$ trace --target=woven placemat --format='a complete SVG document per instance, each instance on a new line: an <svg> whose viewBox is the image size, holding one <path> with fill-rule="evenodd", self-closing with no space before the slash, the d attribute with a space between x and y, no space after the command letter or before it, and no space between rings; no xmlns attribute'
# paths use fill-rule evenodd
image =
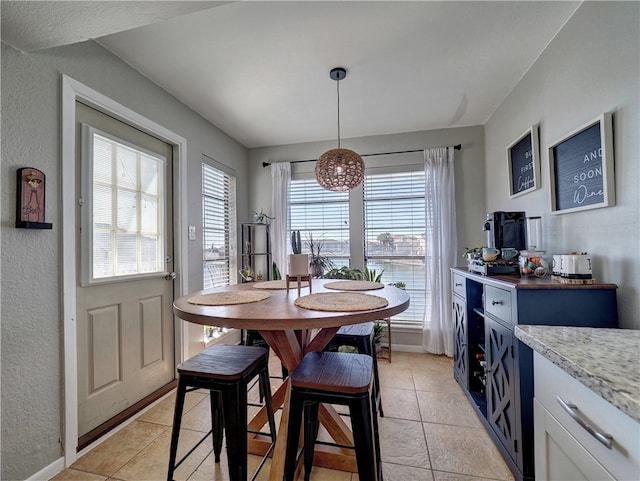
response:
<svg viewBox="0 0 640 481"><path fill-rule="evenodd" d="M349 312L363 311L382 308L388 305L388 301L381 297L362 293L342 292L334 293L320 293L312 294L300 297L295 300L295 305L302 308L320 311Z"/></svg>
<svg viewBox="0 0 640 481"><path fill-rule="evenodd" d="M384 288L384 284L378 282L368 281L345 280L343 281L338 281L325 284L324 287L329 289L351 291L360 291L369 290L380 289Z"/></svg>
<svg viewBox="0 0 640 481"><path fill-rule="evenodd" d="M261 301L270 297L270 293L248 290L244 291L226 292L218 292L193 296L187 299L187 302L197 305L218 306L243 304Z"/></svg>
<svg viewBox="0 0 640 481"><path fill-rule="evenodd" d="M270 280L272 281L267 281L255 283L253 286L255 289L278 290L285 289L287 288L286 284L286 280ZM297 282L293 281L294 282L290 282L290 288L297 288ZM301 281L301 287L308 287L309 283L306 281Z"/></svg>

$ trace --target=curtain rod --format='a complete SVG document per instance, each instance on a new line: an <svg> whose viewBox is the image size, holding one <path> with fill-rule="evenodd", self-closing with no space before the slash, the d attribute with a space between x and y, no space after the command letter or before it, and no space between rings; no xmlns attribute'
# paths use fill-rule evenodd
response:
<svg viewBox="0 0 640 481"><path fill-rule="evenodd" d="M366 154L362 154L359 156L363 157L398 154L422 152L426 149L414 149L416 150L411 150L388 152L376 153ZM290 161L291 164L295 163L314 162L318 159L307 159L309 160L304 160ZM463 145L458 144L453 147L456 150L461 150ZM271 163L267 162L262 163L263 168L271 165Z"/></svg>

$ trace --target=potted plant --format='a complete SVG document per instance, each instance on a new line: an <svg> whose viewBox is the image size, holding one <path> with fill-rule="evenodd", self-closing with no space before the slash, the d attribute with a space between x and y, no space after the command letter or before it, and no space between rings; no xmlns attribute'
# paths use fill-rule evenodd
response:
<svg viewBox="0 0 640 481"><path fill-rule="evenodd" d="M251 282L255 275L254 271L251 266L250 256L251 252L251 244L249 241L245 241L245 246L243 256L243 268L238 271L240 275L244 282Z"/></svg>
<svg viewBox="0 0 640 481"><path fill-rule="evenodd" d="M310 233L306 242L310 252L310 260L309 260L311 275L316 278L320 277L324 274L325 270L331 270L334 266L330 258L320 253L324 245L324 240L314 240L312 233Z"/></svg>
<svg viewBox="0 0 640 481"><path fill-rule="evenodd" d="M246 267L246 268L239 270L239 273L242 278L245 282L251 282L253 279L255 274L252 268L250 267Z"/></svg>
<svg viewBox="0 0 640 481"><path fill-rule="evenodd" d="M465 248L465 252L463 254L463 258L466 260L470 261L474 259L480 259L482 256L482 247L476 247L474 248Z"/></svg>
<svg viewBox="0 0 640 481"><path fill-rule="evenodd" d="M381 279L384 272L384 268L378 275L376 271L377 270L369 270L365 265L365 268L363 276L363 280L374 282L381 282Z"/></svg>
<svg viewBox="0 0 640 481"><path fill-rule="evenodd" d="M269 220L273 220L275 218L268 216L265 212L264 214L263 209L261 209L259 213L257 211L253 211L252 214L254 223L264 224L268 224Z"/></svg>
<svg viewBox="0 0 640 481"><path fill-rule="evenodd" d="M280 280L282 279L280 271L275 261L273 262L272 263L272 279L275 280Z"/></svg>
<svg viewBox="0 0 640 481"><path fill-rule="evenodd" d="M380 343L382 336L383 332L385 331L387 327L386 322L382 321L375 321L374 324L374 341L376 345Z"/></svg>
<svg viewBox="0 0 640 481"><path fill-rule="evenodd" d="M322 275L323 278L328 279L336 279L357 280L362 279L362 272L358 269L352 269L346 266L339 268L333 268L328 271Z"/></svg>
<svg viewBox="0 0 640 481"><path fill-rule="evenodd" d="M289 265L288 274L291 276L305 276L309 274L309 258L308 254L301 254L301 248L302 250L300 231L291 231L291 240L292 254L289 255Z"/></svg>

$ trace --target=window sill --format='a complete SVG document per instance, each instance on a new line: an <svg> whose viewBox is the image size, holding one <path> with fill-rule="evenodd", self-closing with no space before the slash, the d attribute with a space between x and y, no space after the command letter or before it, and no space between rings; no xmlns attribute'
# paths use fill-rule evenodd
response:
<svg viewBox="0 0 640 481"><path fill-rule="evenodd" d="M237 329L229 328L222 328L219 330L215 329L212 336L207 336L206 333L202 343L205 349L215 344L223 342L234 335Z"/></svg>

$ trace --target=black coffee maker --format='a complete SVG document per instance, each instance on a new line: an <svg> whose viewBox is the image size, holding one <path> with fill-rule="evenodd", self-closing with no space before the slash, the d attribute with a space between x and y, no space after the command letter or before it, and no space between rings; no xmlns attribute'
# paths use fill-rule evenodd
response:
<svg viewBox="0 0 640 481"><path fill-rule="evenodd" d="M525 212L509 212L498 211L487 214L483 229L487 234L487 247L493 247L498 249L507 248L514 248L519 251L526 249L526 217Z"/></svg>

